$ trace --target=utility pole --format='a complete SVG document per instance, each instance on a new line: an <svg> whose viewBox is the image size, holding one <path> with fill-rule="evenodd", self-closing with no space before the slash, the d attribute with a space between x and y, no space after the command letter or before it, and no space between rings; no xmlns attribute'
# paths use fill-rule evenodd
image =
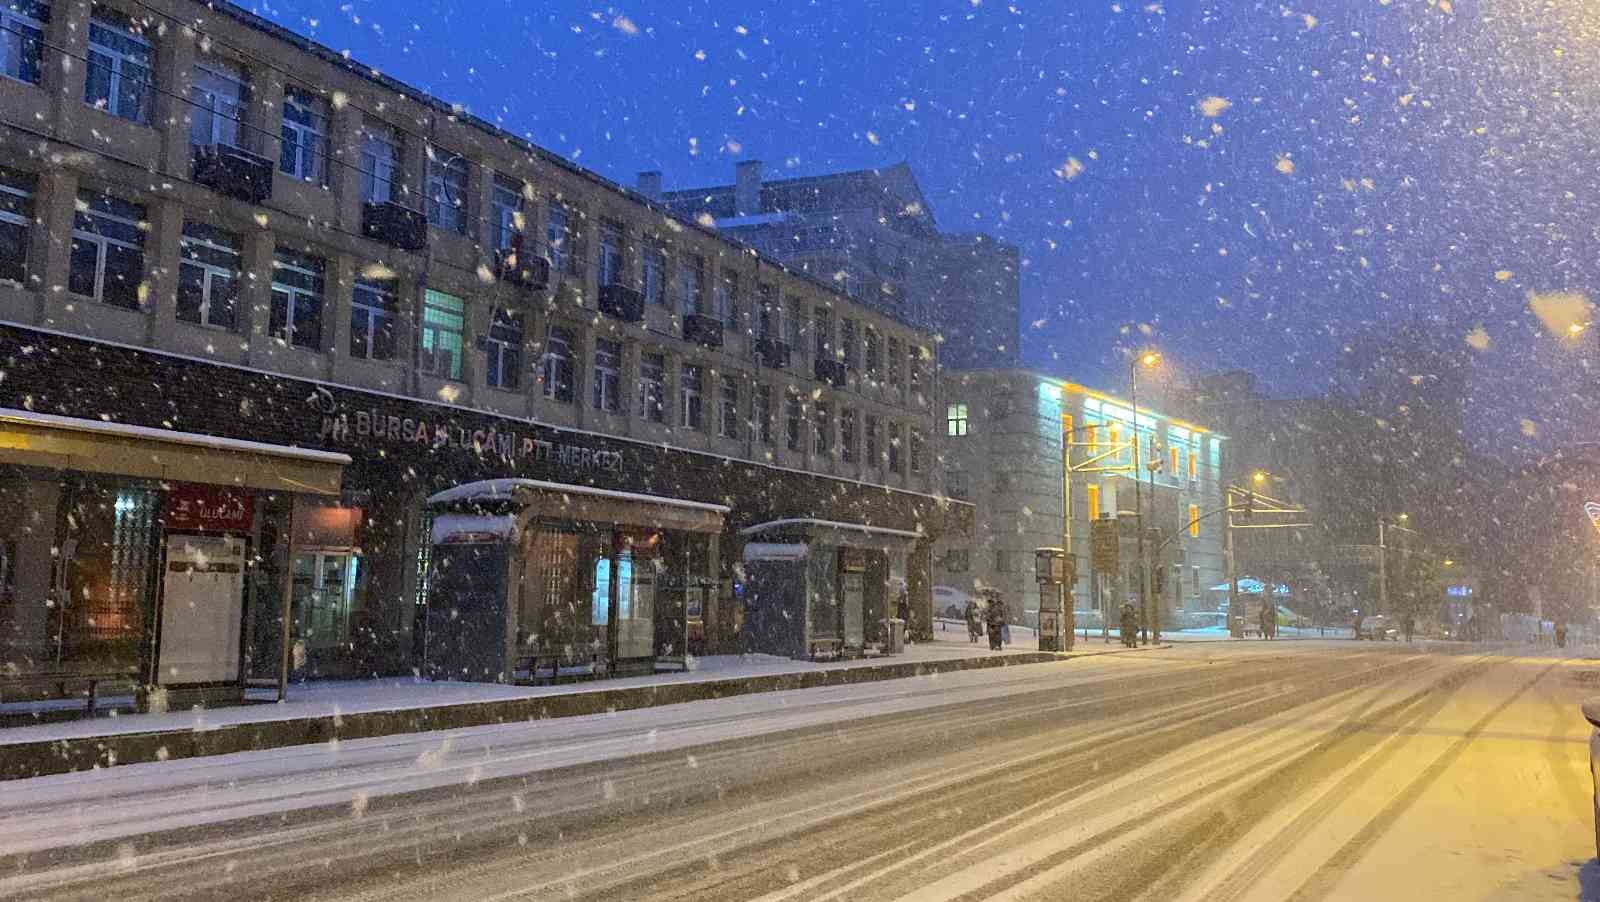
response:
<svg viewBox="0 0 1600 902"><path fill-rule="evenodd" d="M1379 517L1378 550L1379 599L1380 609L1378 613L1387 614L1389 610L1385 536L1386 519ZM1359 631L1359 622L1357 627Z"/></svg>
<svg viewBox="0 0 1600 902"><path fill-rule="evenodd" d="M1234 491L1230 486L1225 493L1226 514L1225 543L1225 565L1227 572L1229 603L1228 623L1230 635L1236 639L1242 636L1243 624L1239 617L1238 600L1239 602L1238 579L1235 550L1233 508L1234 502Z"/></svg>
<svg viewBox="0 0 1600 902"><path fill-rule="evenodd" d="M1137 528L1137 552L1140 577L1139 595L1144 628L1140 629L1144 636L1144 644L1149 645L1148 634L1145 630L1150 622L1150 609L1148 589L1150 575L1146 551L1145 535L1146 521L1144 517L1142 498L1143 492L1140 460L1139 409L1137 397L1138 369L1140 361L1137 357L1130 366L1130 399L1132 406L1132 461L1136 492L1135 501L1135 517Z"/></svg>

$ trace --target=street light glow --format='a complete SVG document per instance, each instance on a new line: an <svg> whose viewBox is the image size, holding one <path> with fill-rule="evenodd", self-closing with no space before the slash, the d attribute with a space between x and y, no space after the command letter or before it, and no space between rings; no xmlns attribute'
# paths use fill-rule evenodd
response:
<svg viewBox="0 0 1600 902"><path fill-rule="evenodd" d="M1159 364L1161 358L1159 353L1152 351L1147 351L1140 356L1139 361L1145 368L1153 368Z"/></svg>
<svg viewBox="0 0 1600 902"><path fill-rule="evenodd" d="M1587 327L1588 323L1581 323L1575 322L1568 325L1567 330L1569 335L1575 336L1582 333Z"/></svg>
<svg viewBox="0 0 1600 902"><path fill-rule="evenodd" d="M1257 484L1263 484L1267 479L1267 474L1263 471L1257 471L1253 472L1252 477L1253 481Z"/></svg>

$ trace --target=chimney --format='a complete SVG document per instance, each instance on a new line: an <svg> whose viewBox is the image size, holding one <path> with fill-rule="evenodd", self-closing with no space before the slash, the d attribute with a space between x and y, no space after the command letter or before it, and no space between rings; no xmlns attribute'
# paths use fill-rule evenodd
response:
<svg viewBox="0 0 1600 902"><path fill-rule="evenodd" d="M659 200L662 195L662 173L658 171L642 171L637 174L636 189L639 193L653 200Z"/></svg>
<svg viewBox="0 0 1600 902"><path fill-rule="evenodd" d="M736 166L735 191L735 216L755 215L761 213L762 162L758 160L740 161Z"/></svg>

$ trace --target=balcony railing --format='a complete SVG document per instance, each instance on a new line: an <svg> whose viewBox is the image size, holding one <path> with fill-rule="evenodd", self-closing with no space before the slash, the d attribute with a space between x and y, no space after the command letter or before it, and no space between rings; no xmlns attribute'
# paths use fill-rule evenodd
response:
<svg viewBox="0 0 1600 902"><path fill-rule="evenodd" d="M194 180L227 196L258 205L269 199L272 194L273 166L270 160L237 147L224 144L194 146Z"/></svg>

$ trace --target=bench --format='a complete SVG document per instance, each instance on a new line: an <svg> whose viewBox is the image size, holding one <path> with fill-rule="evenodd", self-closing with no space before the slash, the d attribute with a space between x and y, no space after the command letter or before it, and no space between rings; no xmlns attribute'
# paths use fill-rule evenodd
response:
<svg viewBox="0 0 1600 902"><path fill-rule="evenodd" d="M113 686L133 688L137 682L126 673L65 672L51 671L0 676L0 704L60 700L79 698L84 700L83 715L91 717L97 712L103 688Z"/></svg>
<svg viewBox="0 0 1600 902"><path fill-rule="evenodd" d="M808 645L808 656L810 660L815 661L825 658L837 660L843 657L843 640L838 638L818 638L810 641Z"/></svg>
<svg viewBox="0 0 1600 902"><path fill-rule="evenodd" d="M604 654L594 653L587 655L543 654L527 656L518 660L515 669L517 673L526 672L528 681L537 684L546 684L568 681L593 680L605 675L606 661Z"/></svg>

